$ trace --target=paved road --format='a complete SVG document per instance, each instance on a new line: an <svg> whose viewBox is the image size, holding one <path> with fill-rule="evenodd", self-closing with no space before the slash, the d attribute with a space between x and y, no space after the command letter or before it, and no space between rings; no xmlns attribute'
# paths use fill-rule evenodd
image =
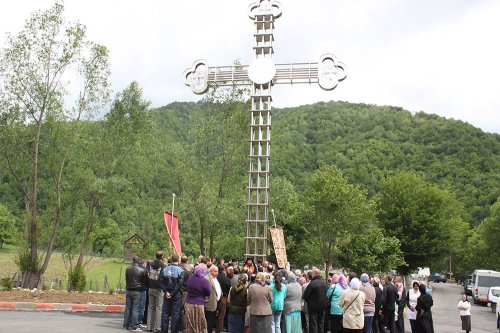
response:
<svg viewBox="0 0 500 333"><path fill-rule="evenodd" d="M52 312L11 311L0 311L0 333L65 333L69 332L74 333L99 333L128 332L122 328L123 321L123 314L109 313L74 313Z"/></svg>
<svg viewBox="0 0 500 333"><path fill-rule="evenodd" d="M459 333L465 331L461 331L461 323L456 306L463 292L463 286L439 283L431 283L433 290L432 294L434 302L432 310L435 330L436 333ZM498 329L496 329L496 319L495 314L491 312L491 308L480 305L474 305L471 300L472 307L471 309L472 333L498 333ZM407 319L404 327L406 332L411 332L408 320Z"/></svg>
<svg viewBox="0 0 500 333"><path fill-rule="evenodd" d="M77 313L41 312L0 311L0 333L64 333L68 332L75 333L101 333L126 332L122 327L123 315L114 313ZM461 333L461 325L456 306L463 290L461 286L446 284L436 284L432 283L434 303L433 314L435 333ZM497 333L495 314L487 307L479 305L473 305L471 310L472 322L472 333ZM406 318L405 326L406 332L410 332L410 325Z"/></svg>

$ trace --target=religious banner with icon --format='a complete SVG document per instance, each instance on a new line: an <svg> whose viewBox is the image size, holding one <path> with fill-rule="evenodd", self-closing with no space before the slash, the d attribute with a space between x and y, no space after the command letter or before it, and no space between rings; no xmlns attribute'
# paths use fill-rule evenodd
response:
<svg viewBox="0 0 500 333"><path fill-rule="evenodd" d="M287 263L287 258L286 249L283 230L282 228L270 228L270 231L273 243L274 249L275 254L277 262L279 268L285 268Z"/></svg>

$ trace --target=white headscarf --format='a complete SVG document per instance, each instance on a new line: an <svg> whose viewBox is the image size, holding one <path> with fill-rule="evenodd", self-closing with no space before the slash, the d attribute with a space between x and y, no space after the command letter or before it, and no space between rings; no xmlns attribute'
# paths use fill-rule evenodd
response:
<svg viewBox="0 0 500 333"><path fill-rule="evenodd" d="M359 279L357 278L353 278L350 282L350 288L357 290L359 290L359 288L361 284Z"/></svg>

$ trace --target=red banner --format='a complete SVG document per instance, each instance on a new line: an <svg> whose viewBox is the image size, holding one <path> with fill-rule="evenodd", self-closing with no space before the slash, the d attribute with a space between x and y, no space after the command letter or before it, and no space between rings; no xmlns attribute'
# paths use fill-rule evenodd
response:
<svg viewBox="0 0 500 333"><path fill-rule="evenodd" d="M270 228L270 231L273 243L275 255L279 268L285 268L287 263L287 258L285 242L284 238L283 229L281 228Z"/></svg>
<svg viewBox="0 0 500 333"><path fill-rule="evenodd" d="M170 240L172 243L177 254L180 256L182 255L179 235L178 222L178 217L174 215L173 216L171 212L165 212L164 215L166 228L169 235Z"/></svg>

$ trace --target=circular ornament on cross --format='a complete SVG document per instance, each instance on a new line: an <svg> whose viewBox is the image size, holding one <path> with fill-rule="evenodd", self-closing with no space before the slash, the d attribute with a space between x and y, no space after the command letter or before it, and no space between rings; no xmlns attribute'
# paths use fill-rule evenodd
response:
<svg viewBox="0 0 500 333"><path fill-rule="evenodd" d="M274 63L271 59L261 58L253 61L250 65L248 69L248 76L253 83L260 84L264 84L269 82L273 79L276 74L276 67Z"/></svg>

